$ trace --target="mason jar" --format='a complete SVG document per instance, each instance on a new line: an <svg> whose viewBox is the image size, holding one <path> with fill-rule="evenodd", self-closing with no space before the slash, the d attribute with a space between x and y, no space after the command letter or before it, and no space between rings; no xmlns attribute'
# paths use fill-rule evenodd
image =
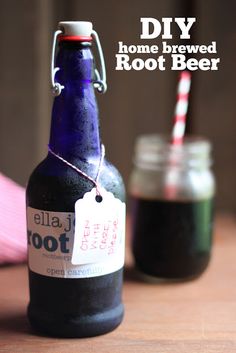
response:
<svg viewBox="0 0 236 353"><path fill-rule="evenodd" d="M198 276L206 269L210 259L212 243L213 213L213 203L215 191L215 183L213 174L211 170L212 161L211 156L211 143L203 138L193 137L186 137L181 145L173 145L166 136L154 135L143 135L138 138L135 145L134 168L131 175L129 189L131 198L132 218L131 224L132 234L132 250L136 266L141 272L154 277L166 279L186 279Z"/></svg>

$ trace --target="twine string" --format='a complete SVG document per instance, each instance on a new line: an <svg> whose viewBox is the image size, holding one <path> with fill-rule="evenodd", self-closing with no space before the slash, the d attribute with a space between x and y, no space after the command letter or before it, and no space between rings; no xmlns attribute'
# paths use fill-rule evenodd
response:
<svg viewBox="0 0 236 353"><path fill-rule="evenodd" d="M65 164L70 167L76 171L85 178L92 182L94 185L96 189L96 194L99 196L101 196L100 187L98 182L100 175L101 171L105 156L105 147L102 143L101 148L101 153L100 160L99 162L97 175L95 179L94 179L77 167L56 153L51 149L49 145L48 146L48 151L54 156L60 160Z"/></svg>

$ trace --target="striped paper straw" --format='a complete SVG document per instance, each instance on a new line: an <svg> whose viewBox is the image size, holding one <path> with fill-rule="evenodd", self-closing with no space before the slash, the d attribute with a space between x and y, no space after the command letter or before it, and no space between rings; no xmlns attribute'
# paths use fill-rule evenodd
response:
<svg viewBox="0 0 236 353"><path fill-rule="evenodd" d="M182 144L185 131L186 123L186 117L188 106L188 102L189 94L191 83L191 75L189 71L183 71L180 75L177 91L177 101L175 109L174 120L174 124L172 134L172 144L176 145L181 144Z"/></svg>
<svg viewBox="0 0 236 353"><path fill-rule="evenodd" d="M177 101L175 109L174 118L174 124L172 134L172 145L177 146L181 146L183 142L186 124L186 117L188 106L188 101L191 82L191 76L188 71L184 71L180 73L177 91ZM180 155L173 153L174 149L170 154L169 159L169 163L166 176L166 183L164 191L166 199L172 200L176 199L178 190L177 186L179 182L179 174L178 170L174 167L179 161Z"/></svg>

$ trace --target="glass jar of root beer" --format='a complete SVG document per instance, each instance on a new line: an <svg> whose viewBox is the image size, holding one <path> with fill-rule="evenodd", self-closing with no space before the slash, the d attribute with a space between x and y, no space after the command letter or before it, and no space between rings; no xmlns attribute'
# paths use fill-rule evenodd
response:
<svg viewBox="0 0 236 353"><path fill-rule="evenodd" d="M135 147L134 168L130 180L130 190L132 210L132 250L137 268L146 275L164 279L190 279L198 276L207 268L210 258L212 243L213 209L213 202L215 191L215 183L213 174L211 170L211 144L205 139L194 137L186 137L181 145L173 145L167 137L156 135L143 135L138 138Z"/></svg>

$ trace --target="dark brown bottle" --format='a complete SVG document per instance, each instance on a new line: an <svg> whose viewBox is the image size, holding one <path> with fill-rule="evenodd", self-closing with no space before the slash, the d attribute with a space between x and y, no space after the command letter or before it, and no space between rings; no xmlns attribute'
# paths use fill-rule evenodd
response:
<svg viewBox="0 0 236 353"><path fill-rule="evenodd" d="M82 337L99 335L110 331L117 327L122 320L124 311L121 295L123 270L122 259L119 265L113 267L112 262L101 269L99 264L71 265L71 257L73 241L75 203L94 188L94 183L79 173L54 155L49 152L47 156L34 170L29 180L27 188L27 201L30 302L28 308L28 316L32 327L36 330L49 335L60 337ZM53 107L49 148L92 178L96 178L101 157L101 145L99 131L98 110L94 90L94 61L91 49L91 35L83 32L92 28L90 23L68 23L63 23L64 31L60 37L60 44L56 64L60 69L57 74L57 80L64 87L59 95L55 98ZM124 203L125 193L122 179L116 168L105 159L102 165L98 184Z"/></svg>

